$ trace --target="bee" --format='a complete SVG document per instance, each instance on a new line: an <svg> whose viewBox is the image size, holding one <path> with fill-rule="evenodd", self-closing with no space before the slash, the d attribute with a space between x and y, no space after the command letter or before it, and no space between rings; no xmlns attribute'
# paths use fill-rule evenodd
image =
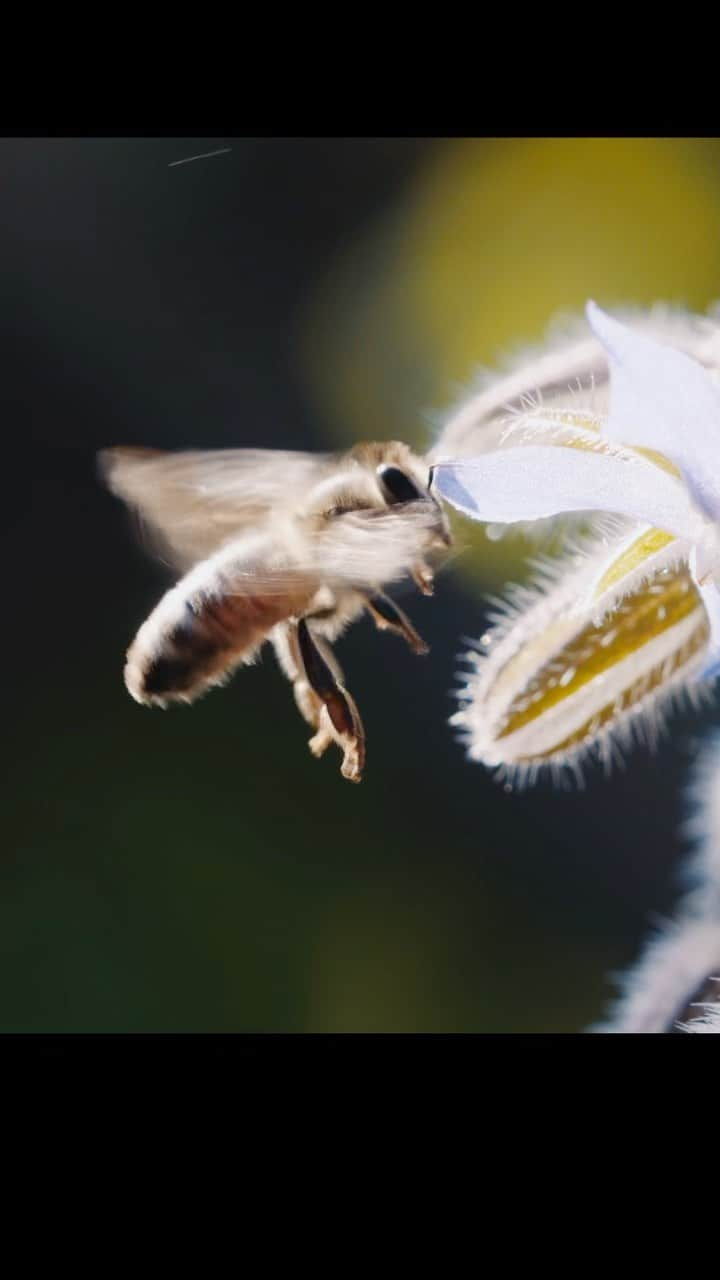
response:
<svg viewBox="0 0 720 1280"><path fill-rule="evenodd" d="M110 448L99 455L100 473L108 488L138 514L156 552L181 575L139 629L126 655L125 684L134 700L149 707L192 702L254 660L269 641L282 671L292 684L296 705L313 732L308 746L318 758L334 743L342 751L341 776L354 783L362 780L366 751L363 723L331 645L365 612L380 630L402 637L416 655L429 649L403 611L385 591L409 575L424 595L432 595L434 573L450 554L454 540L442 499L433 492L433 466L496 447L508 424L533 405L562 410L590 400L597 413L606 410L609 375L604 351L581 322L541 349L526 353L501 375L485 375L479 387L452 412L431 451L421 456L400 441L362 443L342 455L259 449L168 452L132 447ZM717 343L718 324L657 309L625 318L690 349L699 358Z"/></svg>
<svg viewBox="0 0 720 1280"><path fill-rule="evenodd" d="M452 544L447 516L429 490L429 466L401 442L364 443L341 455L249 449L168 453L136 448L110 448L99 455L101 472L110 490L138 512L159 554L183 574L144 622L127 652L124 681L131 696L140 704L164 707L171 703L190 703L211 688L225 683L240 666L251 663L269 640L281 669L292 684L297 708L313 730L309 750L319 758L333 742L342 750L341 776L359 783L365 763L365 735L362 720L331 645L366 611L379 629L402 637L416 655L429 650L403 611L383 590L410 573L422 594L432 595L434 570Z"/></svg>

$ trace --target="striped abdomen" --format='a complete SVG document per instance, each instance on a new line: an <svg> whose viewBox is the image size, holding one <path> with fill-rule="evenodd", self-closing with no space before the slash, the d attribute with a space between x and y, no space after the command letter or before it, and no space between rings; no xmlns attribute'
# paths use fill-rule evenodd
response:
<svg viewBox="0 0 720 1280"><path fill-rule="evenodd" d="M199 566L165 595L139 631L127 654L125 681L131 696L140 703L162 705L174 700L189 702L212 686L222 683L239 664L250 662L274 625L291 615L305 611L317 585L281 572L260 571L255 564L219 556Z"/></svg>

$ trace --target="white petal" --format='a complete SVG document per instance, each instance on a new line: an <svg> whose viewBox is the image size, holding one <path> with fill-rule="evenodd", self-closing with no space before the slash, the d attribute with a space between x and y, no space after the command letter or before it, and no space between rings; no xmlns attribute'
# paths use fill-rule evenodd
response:
<svg viewBox="0 0 720 1280"><path fill-rule="evenodd" d="M626 326L607 315L594 302L587 304L587 316L592 329L608 354L611 374L610 413L605 431L606 437L626 444L654 449L680 465L690 480L693 496L706 514L720 519L720 391L704 368L690 357Z"/></svg>
<svg viewBox="0 0 720 1280"><path fill-rule="evenodd" d="M639 456L618 456L571 448L530 446L500 450L470 459L437 464L432 470L432 485L436 493L459 510L474 519L487 522L514 523L571 512L604 511L642 521L679 536L700 537L704 523L679 480Z"/></svg>

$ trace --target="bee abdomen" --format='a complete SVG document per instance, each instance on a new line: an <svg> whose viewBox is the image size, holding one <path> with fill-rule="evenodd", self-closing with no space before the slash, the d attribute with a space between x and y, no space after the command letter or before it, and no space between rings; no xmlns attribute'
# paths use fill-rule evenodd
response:
<svg viewBox="0 0 720 1280"><path fill-rule="evenodd" d="M288 615L288 600L282 596L218 594L181 599L171 590L141 628L128 652L125 670L125 683L132 697L140 703L161 706L172 700L189 702L213 686L224 682L236 667L251 660L273 626Z"/></svg>
<svg viewBox="0 0 720 1280"><path fill-rule="evenodd" d="M144 700L185 695L195 687L200 679L209 673L228 646L222 642L222 638L212 633L205 620L192 616L191 620L177 624L167 635L158 652L149 656L142 672L141 692Z"/></svg>

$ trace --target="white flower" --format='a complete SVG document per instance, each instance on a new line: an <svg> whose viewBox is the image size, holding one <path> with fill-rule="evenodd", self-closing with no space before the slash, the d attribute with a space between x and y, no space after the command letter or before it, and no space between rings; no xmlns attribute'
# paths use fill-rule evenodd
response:
<svg viewBox="0 0 720 1280"><path fill-rule="evenodd" d="M674 542L673 556L686 561L707 612L711 633L700 675L706 677L720 671L720 388L712 375L691 357L609 317L592 302L586 307L589 324L608 355L611 379L609 416L593 424L572 413L543 415L542 410L522 421L522 448L517 447L518 426L513 427L501 448L475 457L440 460L433 466L432 483L437 495L473 519L502 524L520 523L569 513L610 512L660 531Z"/></svg>
<svg viewBox="0 0 720 1280"><path fill-rule="evenodd" d="M568 764L577 775L581 754L596 749L608 764L620 744L638 730L652 742L660 726L662 704L687 691L696 705L710 690L696 680L720 670L720 387L717 381L718 351L709 362L715 369L708 372L694 359L612 319L591 302L586 310L592 330L608 357L611 396L598 404L591 377L570 404L544 406L541 387L532 408L507 406L510 415L488 451L467 449L476 456L436 456L432 483L438 495L470 517L502 526L578 514L603 513L622 518L622 530L596 532L560 562L546 565L533 588L521 587L468 656L472 666L454 722L467 735L470 756L522 781L548 765L557 774ZM600 1031L663 1032L675 1030L720 1033L720 736L703 758L691 800L697 851L688 870L690 883L674 920L658 930L622 983L622 994ZM557 375L549 384L564 395L565 378Z"/></svg>

